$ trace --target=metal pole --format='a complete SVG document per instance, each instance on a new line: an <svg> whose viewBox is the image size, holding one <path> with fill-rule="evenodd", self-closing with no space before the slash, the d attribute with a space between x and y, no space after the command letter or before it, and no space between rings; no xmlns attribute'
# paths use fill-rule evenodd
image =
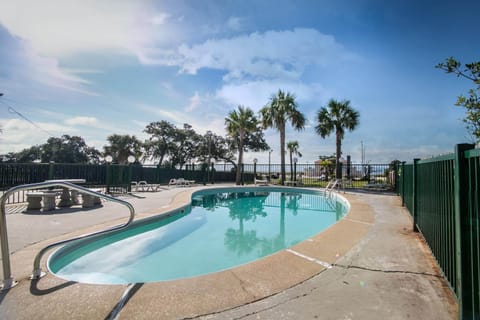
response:
<svg viewBox="0 0 480 320"><path fill-rule="evenodd" d="M474 144L457 144L455 147L454 180L455 223L455 251L456 257L455 261L456 265L456 293L458 298L459 310L459 319L477 319L473 313L474 306L476 302L472 293L475 292L474 283L474 275L475 270L472 270L472 253L477 248L472 248L476 242L471 243L471 235L473 224L472 218L469 214L468 201L468 178L467 161L465 157L465 151L474 148Z"/></svg>
<svg viewBox="0 0 480 320"><path fill-rule="evenodd" d="M293 180L295 183L296 185L296 180L297 180L296 176L297 162L298 161L294 161L294 180Z"/></svg>
<svg viewBox="0 0 480 320"><path fill-rule="evenodd" d="M2 291L7 290L15 286L18 282L14 280L11 274L10 259L8 241L8 237L6 220L5 207L5 202L10 194L8 191L1 197L0 218L0 238L2 258L3 274L3 279L1 289Z"/></svg>
<svg viewBox="0 0 480 320"><path fill-rule="evenodd" d="M421 160L417 158L416 157L413 161L413 206L412 212L413 220L413 229L414 233L419 231L417 226L418 216L417 209L418 211L418 187L417 183L418 179L418 162Z"/></svg>

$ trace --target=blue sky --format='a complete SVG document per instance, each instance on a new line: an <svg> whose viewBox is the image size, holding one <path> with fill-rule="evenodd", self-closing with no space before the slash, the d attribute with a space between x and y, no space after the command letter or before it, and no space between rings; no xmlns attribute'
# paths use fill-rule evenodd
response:
<svg viewBox="0 0 480 320"><path fill-rule="evenodd" d="M151 1L85 0L45 1L3 0L0 5L0 92L4 93L0 105L0 154L43 143L51 136L80 135L91 145L101 149L110 133L133 134L142 140L148 138L142 131L152 121L167 120L179 126L187 122L203 135L208 129L224 136L224 117L241 104L258 111L279 88L294 93L301 110L309 120L303 132L287 131L287 141L298 140L303 157L300 162L312 162L320 155L331 155L335 150L334 137L322 139L314 133L315 113L332 98L339 100L348 99L360 113L360 125L355 131L346 134L342 151L358 163L361 157L361 140L366 148L366 161L377 162L427 157L453 151L454 144L471 141L462 121L464 110L454 105L457 96L473 86L471 82L446 74L433 67L451 55L466 63L480 59L480 36L477 28L480 1L383 1L379 0L333 1ZM264 133L273 150L272 161L279 162L279 134L270 128ZM260 162L267 161L269 153L247 153L246 160L258 158ZM9 106L34 122L35 126L13 113Z"/></svg>

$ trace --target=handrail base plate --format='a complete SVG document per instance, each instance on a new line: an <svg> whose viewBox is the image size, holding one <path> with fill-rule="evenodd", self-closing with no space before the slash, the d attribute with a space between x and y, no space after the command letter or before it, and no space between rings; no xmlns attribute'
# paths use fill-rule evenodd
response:
<svg viewBox="0 0 480 320"><path fill-rule="evenodd" d="M0 287L0 292L3 292L8 290L12 288L18 284L18 281L15 281L14 278L8 278L10 279L5 279L2 281L2 285Z"/></svg>

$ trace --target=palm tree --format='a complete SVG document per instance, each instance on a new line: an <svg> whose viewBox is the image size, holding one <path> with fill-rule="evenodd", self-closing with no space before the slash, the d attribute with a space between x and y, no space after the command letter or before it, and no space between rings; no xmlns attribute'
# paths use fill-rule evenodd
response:
<svg viewBox="0 0 480 320"><path fill-rule="evenodd" d="M237 142L238 146L238 163L236 173L236 183L238 186L241 182L241 167L243 163L244 142L247 134L257 131L259 123L258 119L255 117L254 113L250 108L242 106L238 106L238 110L231 111L225 119L226 129L229 135Z"/></svg>
<svg viewBox="0 0 480 320"><path fill-rule="evenodd" d="M284 92L279 90L277 94L272 96L269 103L259 111L261 112L263 128L269 128L269 127L277 129L280 133L280 144L281 166L281 183L283 186L285 179L285 127L287 122L289 122L295 130L299 131L304 129L306 120L304 115L298 110L298 106L293 95L288 92Z"/></svg>
<svg viewBox="0 0 480 320"><path fill-rule="evenodd" d="M104 155L110 155L113 157L114 161L120 164L126 164L127 162L128 156L133 155L138 160L142 155L142 142L138 140L135 136L114 134L107 137L107 141L111 144L104 147Z"/></svg>
<svg viewBox="0 0 480 320"><path fill-rule="evenodd" d="M336 177L337 179L341 178L341 171L339 161L341 154L341 145L346 130L352 131L359 125L359 113L350 106L350 101L346 100L339 102L333 99L328 102L328 107L322 107L317 114L317 125L315 128L317 134L324 138L335 132L336 136Z"/></svg>
<svg viewBox="0 0 480 320"><path fill-rule="evenodd" d="M299 157L302 157L302 154L298 151L299 147L299 145L298 141L289 141L287 144L287 148L289 152L290 164L290 172L292 182L294 179L293 174L293 156L296 155Z"/></svg>

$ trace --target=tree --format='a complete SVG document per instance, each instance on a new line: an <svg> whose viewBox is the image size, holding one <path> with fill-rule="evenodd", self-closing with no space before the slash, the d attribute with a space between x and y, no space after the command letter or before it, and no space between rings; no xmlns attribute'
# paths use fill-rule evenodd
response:
<svg viewBox="0 0 480 320"><path fill-rule="evenodd" d="M352 131L359 125L359 113L350 106L350 101L346 100L339 102L333 99L332 98L329 102L327 107L322 107L317 114L317 124L315 128L317 134L324 138L335 132L336 136L336 178L341 179L341 169L339 161L341 154L341 146L346 130Z"/></svg>
<svg viewBox="0 0 480 320"><path fill-rule="evenodd" d="M198 147L195 153L196 160L203 162L207 162L213 159L216 161L223 161L228 162L235 166L236 166L234 153L235 149L233 146L234 142L228 137L224 137L216 134L212 132L208 131L205 135L201 136Z"/></svg>
<svg viewBox="0 0 480 320"><path fill-rule="evenodd" d="M247 133L251 133L257 131L259 126L259 122L255 116L253 111L249 108L245 108L244 106L238 106L238 110L231 111L225 119L226 129L230 137L231 137L236 141L238 148L238 166L241 166L243 163L244 144ZM236 175L236 183L238 186L241 182L241 169L240 171L237 166Z"/></svg>
<svg viewBox="0 0 480 320"><path fill-rule="evenodd" d="M64 135L60 137L50 137L47 142L41 145L37 145L26 148L17 153L11 152L3 156L4 162L13 162L22 163L35 162L39 161L45 163L52 161L58 163L98 163L99 159L100 153L96 148L88 146L82 137L76 136Z"/></svg>
<svg viewBox="0 0 480 320"><path fill-rule="evenodd" d="M292 182L294 179L293 174L293 156L296 155L299 157L302 157L302 154L298 151L299 147L299 145L298 141L289 141L287 144L287 150L289 151L290 165L290 174Z"/></svg>
<svg viewBox="0 0 480 320"><path fill-rule="evenodd" d="M9 158L14 161L7 161L9 162L26 163L33 162L39 159L43 162L49 162L47 161L43 161L46 159L42 158L42 157L44 145L35 145L37 146L32 146L24 149L19 152L15 153L9 153L6 158Z"/></svg>
<svg viewBox="0 0 480 320"><path fill-rule="evenodd" d="M173 166L179 165L180 169L187 163L195 158L197 150L201 140L201 136L197 134L194 130L191 125L185 123L182 129L176 128L174 134L174 139L172 147L170 151L170 161Z"/></svg>
<svg viewBox="0 0 480 320"><path fill-rule="evenodd" d="M174 127L174 125L167 121L162 120L158 122L153 122L147 125L143 132L150 134L152 136L144 142L145 152L145 156L151 160L159 160L158 164L162 165L164 158L171 153L175 145L176 133L177 128Z"/></svg>
<svg viewBox="0 0 480 320"><path fill-rule="evenodd" d="M262 118L262 123L264 128L274 128L278 130L280 134L281 174L281 183L283 186L285 179L285 127L287 122L289 122L295 130L299 131L305 128L305 116L298 110L298 106L293 95L288 92L284 92L279 90L277 94L272 96L269 103L264 107L260 111Z"/></svg>
<svg viewBox="0 0 480 320"><path fill-rule="evenodd" d="M107 141L108 141L110 145L104 146L104 156L109 155L113 157L114 161L120 164L126 164L129 156L133 156L138 160L142 155L142 148L143 144L135 136L114 134L107 137Z"/></svg>
<svg viewBox="0 0 480 320"><path fill-rule="evenodd" d="M462 120L466 125L467 129L474 137L477 143L480 142L480 61L467 64L462 69L462 64L451 56L443 62L436 65L436 68L442 69L447 73L452 73L457 75L457 77L462 77L475 82L476 88L468 90L469 97L462 95L458 96L455 105L463 107L466 109L466 117Z"/></svg>

